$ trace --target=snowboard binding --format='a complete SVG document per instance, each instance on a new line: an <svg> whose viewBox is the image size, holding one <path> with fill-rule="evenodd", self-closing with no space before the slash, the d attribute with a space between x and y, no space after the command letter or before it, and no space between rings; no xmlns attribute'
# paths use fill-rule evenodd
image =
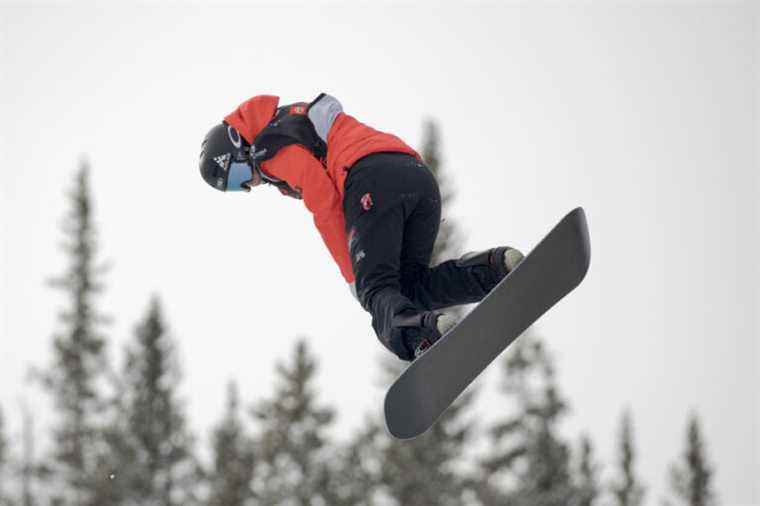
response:
<svg viewBox="0 0 760 506"><path fill-rule="evenodd" d="M400 357L406 360L413 360L421 355L451 329L456 323L456 319L449 314L427 311L421 313L403 314L394 318L393 326L403 332L404 355L409 358Z"/></svg>

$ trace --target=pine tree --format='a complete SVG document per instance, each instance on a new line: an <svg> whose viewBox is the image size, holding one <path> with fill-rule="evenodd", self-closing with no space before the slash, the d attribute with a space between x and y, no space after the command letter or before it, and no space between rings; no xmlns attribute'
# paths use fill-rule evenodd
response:
<svg viewBox="0 0 760 506"><path fill-rule="evenodd" d="M686 445L680 461L672 465L670 478L672 491L676 498L678 503L688 506L711 506L716 504L716 497L712 485L714 473L707 460L704 440L700 429L699 420L696 414L692 414L688 421L686 435Z"/></svg>
<svg viewBox="0 0 760 506"><path fill-rule="evenodd" d="M450 407L427 433L410 441L400 441L387 437L384 430L380 429L382 436L375 442L383 456L381 467L381 479L387 494L399 504L434 504L438 505L461 504L468 482L459 470L465 451L472 440L473 434L472 424L463 420L464 414L470 412L476 390L471 388ZM431 120L424 124L423 141L420 153L439 184L442 202L442 215L446 216L450 204L455 198L454 192L442 168L440 132L436 123ZM444 219L441 223L430 264L434 265L461 255L461 241L457 226L452 220ZM383 365L389 383L399 375L403 367L397 359L389 358ZM462 307L445 310L461 318L463 313Z"/></svg>
<svg viewBox="0 0 760 506"><path fill-rule="evenodd" d="M426 164L434 175L439 185L441 195L442 219L434 247L431 264L435 265L441 262L461 255L462 241L460 232L455 222L449 219L447 215L450 209L450 205L456 198L455 192L446 173L443 169L443 161L441 151L441 138L439 126L432 119L424 122L423 141L420 153Z"/></svg>
<svg viewBox="0 0 760 506"><path fill-rule="evenodd" d="M238 386L232 381L228 386L226 411L222 419L213 431L213 466L209 473L208 480L210 487L210 499L207 503L211 506L243 506L252 496L251 483L253 478L256 462L252 439L247 435L240 416Z"/></svg>
<svg viewBox="0 0 760 506"><path fill-rule="evenodd" d="M258 471L254 479L254 493L261 504L276 504L305 506L315 504L330 504L329 500L334 494L330 472L331 448L327 433L334 418L334 409L318 405L313 384L317 368L317 361L312 355L304 339L297 342L290 362L277 364L277 383L273 397L261 401L252 411L260 429L256 438L259 458Z"/></svg>
<svg viewBox="0 0 760 506"><path fill-rule="evenodd" d="M11 500L6 488L9 482L9 469L10 465L9 452L9 448L5 432L5 422L2 409L0 409L0 506L10 506L14 504Z"/></svg>
<svg viewBox="0 0 760 506"><path fill-rule="evenodd" d="M121 469L125 474L121 479L129 485L129 504L149 504L159 506L187 505L193 501L197 482L197 471L196 460L193 454L193 438L188 429L183 407L177 392L180 376L174 343L169 334L159 299L155 296L150 302L146 315L136 328L133 341L127 347L125 364L122 376L123 387L124 431L128 448L121 450L132 456L132 461L128 469Z"/></svg>
<svg viewBox="0 0 760 506"><path fill-rule="evenodd" d="M514 415L494 425L490 433L492 451L481 461L483 477L479 494L484 505L503 504L528 505L539 504L543 506L566 505L577 492L572 482L568 444L558 434L557 424L567 412L567 404L560 394L556 382L553 362L541 341L529 335L523 335L512 347L504 362L504 394L515 403Z"/></svg>
<svg viewBox="0 0 760 506"><path fill-rule="evenodd" d="M576 472L577 494L575 503L579 506L592 506L599 495L600 489L598 475L599 470L594 458L592 441L588 435L581 436L580 449L580 456L578 466Z"/></svg>
<svg viewBox="0 0 760 506"><path fill-rule="evenodd" d="M363 429L358 432L345 444L337 448L333 462L330 506L373 506L380 503L377 496L382 485L382 455L380 448L386 436L382 427L375 420L367 419Z"/></svg>
<svg viewBox="0 0 760 506"><path fill-rule="evenodd" d="M423 125L423 141L420 153L438 182L441 198L442 218L434 245L431 261L431 265L436 265L440 263L462 255L462 235L455 221L449 218L450 206L455 200L456 194L447 174L443 169L443 163L440 128L434 120L427 120ZM446 308L447 312L460 319L464 316L464 307L459 307Z"/></svg>
<svg viewBox="0 0 760 506"><path fill-rule="evenodd" d="M105 402L105 377L108 367L105 351L106 341L100 330L104 319L96 308L95 299L103 290L101 266L96 265L97 247L97 235L94 220L88 166L83 162L76 176L74 188L69 195L70 209L63 226L66 238L63 248L70 262L63 275L53 281L53 285L67 295L67 306L59 315L60 329L53 338L53 362L41 376L46 389L53 398L57 417L53 436L55 448L51 463L56 481L54 502L62 505L93 506L102 504L100 493L105 475L98 466L102 453L102 438L99 430Z"/></svg>
<svg viewBox="0 0 760 506"><path fill-rule="evenodd" d="M34 482L39 478L45 476L47 469L36 461L35 452L35 434L34 421L28 407L22 403L22 446L20 467L18 471L20 475L20 491L21 495L20 506L34 506L38 503L35 499L34 486Z"/></svg>
<svg viewBox="0 0 760 506"><path fill-rule="evenodd" d="M473 437L473 423L464 420L465 413L469 412L475 392L470 391L463 394L457 401L450 406L428 432L412 440L400 441L390 437L383 431L383 437L379 442L379 448L382 453L381 471L380 476L386 492L398 505L416 504L461 505L469 483L460 468L467 448Z"/></svg>
<svg viewBox="0 0 760 506"><path fill-rule="evenodd" d="M645 490L634 471L636 457L632 418L630 412L626 410L622 416L619 437L619 456L618 454L619 475L616 481L611 484L610 489L614 499L614 503L618 506L640 506L643 502Z"/></svg>

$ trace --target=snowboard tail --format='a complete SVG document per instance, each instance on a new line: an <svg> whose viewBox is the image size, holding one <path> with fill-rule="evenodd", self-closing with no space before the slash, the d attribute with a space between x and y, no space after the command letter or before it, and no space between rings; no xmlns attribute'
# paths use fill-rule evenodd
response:
<svg viewBox="0 0 760 506"><path fill-rule="evenodd" d="M590 262L590 243L585 213L582 208L576 208L564 217L534 249L460 322L407 368L392 385L386 395L384 407L387 428L395 438L406 439L416 437L429 429L446 409L487 366L500 355L502 351L539 318L580 283L587 273Z"/></svg>

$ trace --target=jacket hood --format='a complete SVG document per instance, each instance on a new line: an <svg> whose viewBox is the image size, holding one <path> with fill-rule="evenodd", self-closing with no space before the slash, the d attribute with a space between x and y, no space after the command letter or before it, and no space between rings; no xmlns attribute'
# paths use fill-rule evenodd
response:
<svg viewBox="0 0 760 506"><path fill-rule="evenodd" d="M279 101L279 97L270 95L258 95L244 102L234 111L225 117L224 121L237 130L246 141L251 145L257 135L271 120L278 106Z"/></svg>

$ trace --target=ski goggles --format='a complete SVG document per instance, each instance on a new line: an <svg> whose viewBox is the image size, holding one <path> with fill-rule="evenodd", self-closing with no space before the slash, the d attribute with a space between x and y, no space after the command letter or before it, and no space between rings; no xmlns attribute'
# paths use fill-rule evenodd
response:
<svg viewBox="0 0 760 506"><path fill-rule="evenodd" d="M243 183L253 180L253 171L250 164L244 161L233 161L228 168L228 174L226 186L226 191L250 191L250 188L243 186Z"/></svg>

